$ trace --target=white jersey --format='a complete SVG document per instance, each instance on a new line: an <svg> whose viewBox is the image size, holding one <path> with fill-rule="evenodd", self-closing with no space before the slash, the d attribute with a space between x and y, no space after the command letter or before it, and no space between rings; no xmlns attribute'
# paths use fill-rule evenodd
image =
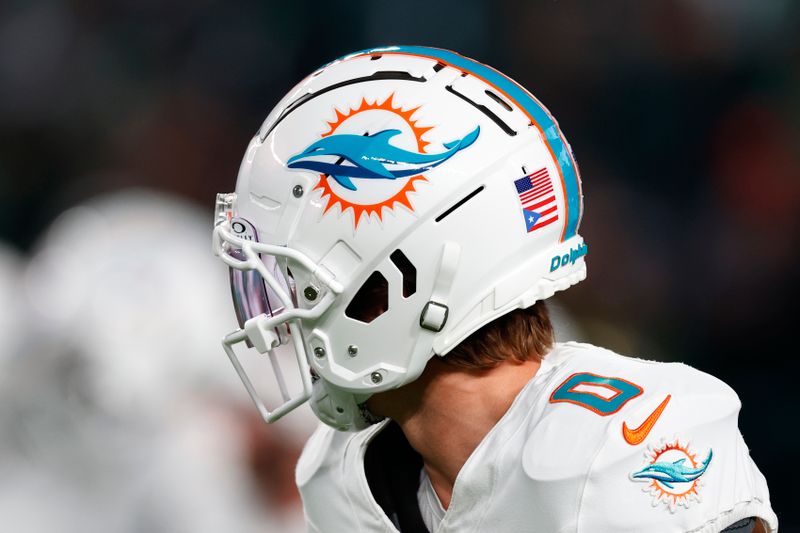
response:
<svg viewBox="0 0 800 533"><path fill-rule="evenodd" d="M766 481L753 462L736 424L740 403L734 391L717 379L683 364L651 362L622 356L584 343L558 344L545 358L538 372L519 394L508 411L482 441L458 474L449 507L435 532L717 532L747 517L763 518L774 533L778 521L771 508ZM297 466L297 479L310 531L327 532L390 532L425 529L403 526L396 515L388 516L378 501L387 501L380 488L371 487L364 461L394 469L394 477L417 480L409 490L409 499L416 505L420 462L398 469L404 458L390 454L376 458L368 449L382 432L388 434L394 423L383 422L356 433L343 433L321 425L308 442Z"/></svg>

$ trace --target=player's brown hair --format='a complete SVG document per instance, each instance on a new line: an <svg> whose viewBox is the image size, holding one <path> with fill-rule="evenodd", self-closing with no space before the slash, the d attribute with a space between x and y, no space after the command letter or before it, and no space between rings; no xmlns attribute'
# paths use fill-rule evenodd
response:
<svg viewBox="0 0 800 533"><path fill-rule="evenodd" d="M443 362L462 369L477 370L492 368L504 361L522 362L532 360L540 360L552 347L555 341L554 331L545 302L541 301L526 309L517 309L483 326L460 343L442 358Z"/></svg>

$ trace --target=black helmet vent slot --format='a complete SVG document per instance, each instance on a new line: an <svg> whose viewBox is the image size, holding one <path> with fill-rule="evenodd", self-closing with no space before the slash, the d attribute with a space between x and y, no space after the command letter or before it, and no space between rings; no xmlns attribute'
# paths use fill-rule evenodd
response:
<svg viewBox="0 0 800 533"><path fill-rule="evenodd" d="M482 184L481 186L474 190L447 209L442 213L435 218L435 222L439 222L451 214L457 209L462 206L478 194L485 188Z"/></svg>
<svg viewBox="0 0 800 533"><path fill-rule="evenodd" d="M422 77L416 77L405 71L379 71L371 75L352 79L336 83L312 93L305 94L290 104L275 121L261 136L262 142L272 132L283 119L296 109L305 103L323 94L342 87L375 80L398 80L416 82L427 82L426 78Z"/></svg>
<svg viewBox="0 0 800 533"><path fill-rule="evenodd" d="M459 97L480 111L494 122L508 135L513 137L518 133L514 130L492 111L485 106L474 101L465 95L456 90L450 85L446 86L446 90Z"/></svg>
<svg viewBox="0 0 800 533"><path fill-rule="evenodd" d="M486 89L485 94L500 105L509 112L512 111L512 106L504 99L500 96L494 92Z"/></svg>
<svg viewBox="0 0 800 533"><path fill-rule="evenodd" d="M397 249L390 255L390 259L401 273L403 278L402 289L403 298L408 298L416 292L416 277L417 271L415 267L407 257L401 250Z"/></svg>

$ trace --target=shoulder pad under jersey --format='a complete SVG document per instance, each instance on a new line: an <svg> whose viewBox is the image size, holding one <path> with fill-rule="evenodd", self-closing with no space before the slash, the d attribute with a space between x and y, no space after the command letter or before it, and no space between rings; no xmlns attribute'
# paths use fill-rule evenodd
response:
<svg viewBox="0 0 800 533"><path fill-rule="evenodd" d="M620 356L610 351L578 343L560 345L558 357L563 360L550 379L546 411L529 436L523 456L523 469L531 479L560 488L576 500L578 531L719 531L739 520L752 516L765 519L774 530L778 522L770 507L766 481L752 461L738 429L739 398L731 388L714 377L681 363L658 363Z"/></svg>

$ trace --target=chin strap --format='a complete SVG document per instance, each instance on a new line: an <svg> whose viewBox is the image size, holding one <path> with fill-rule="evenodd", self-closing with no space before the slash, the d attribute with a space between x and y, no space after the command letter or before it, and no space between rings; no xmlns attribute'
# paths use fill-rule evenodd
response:
<svg viewBox="0 0 800 533"><path fill-rule="evenodd" d="M420 316L420 327L436 332L441 331L446 324L449 314L448 302L455 275L460 261L461 247L457 243L448 241L443 246L438 271L430 299L425 305Z"/></svg>

